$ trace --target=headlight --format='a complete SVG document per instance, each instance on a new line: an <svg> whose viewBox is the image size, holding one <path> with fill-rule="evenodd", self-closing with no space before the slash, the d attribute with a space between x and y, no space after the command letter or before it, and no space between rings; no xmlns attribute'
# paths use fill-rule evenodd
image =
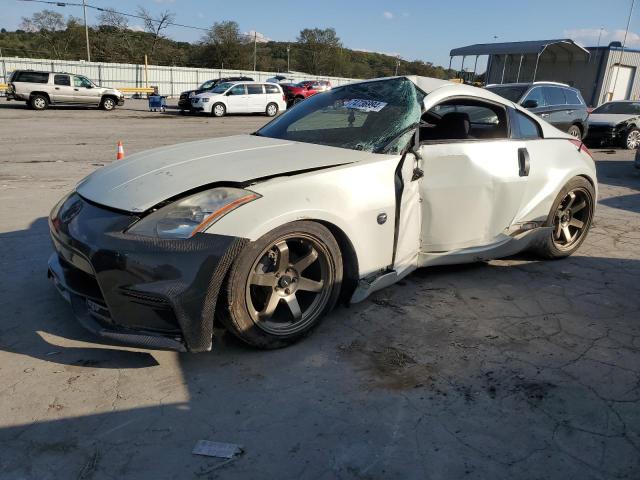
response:
<svg viewBox="0 0 640 480"><path fill-rule="evenodd" d="M205 230L212 224L236 208L260 197L260 195L244 189L226 187L220 187L198 193L176 201L146 216L132 226L127 232L137 235L173 239L191 237L197 233Z"/></svg>
<svg viewBox="0 0 640 480"><path fill-rule="evenodd" d="M201 100L204 104L205 103L209 102L210 99L207 97L203 97L205 98L201 98Z"/></svg>

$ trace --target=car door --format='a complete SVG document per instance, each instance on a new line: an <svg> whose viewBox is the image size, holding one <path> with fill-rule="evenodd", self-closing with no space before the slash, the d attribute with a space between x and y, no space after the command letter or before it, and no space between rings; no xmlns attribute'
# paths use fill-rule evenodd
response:
<svg viewBox="0 0 640 480"><path fill-rule="evenodd" d="M246 86L243 84L239 84L234 86L227 91L226 95L227 113L248 113L248 96L246 90Z"/></svg>
<svg viewBox="0 0 640 480"><path fill-rule="evenodd" d="M507 109L500 104L471 97L446 101L432 108L426 103L429 112L423 117L428 124L420 128L420 148L422 176L419 187L422 207L422 222L420 236L420 252L424 254L449 252L466 248L490 246L509 239L505 233L514 221L521 207L528 173L528 155L525 142L511 137Z"/></svg>
<svg viewBox="0 0 640 480"><path fill-rule="evenodd" d="M544 92L542 86L535 86L530 89L520 102L521 105L533 113L548 121L552 120L550 119L553 109L548 103L547 96Z"/></svg>
<svg viewBox="0 0 640 480"><path fill-rule="evenodd" d="M74 90L72 86L71 81L70 75L66 74L55 74L53 84L54 82L53 88L51 92L52 101L55 103L74 103Z"/></svg>
<svg viewBox="0 0 640 480"><path fill-rule="evenodd" d="M90 104L98 104L100 101L100 89L94 87L92 82L84 76L74 75L73 80L74 97L75 103Z"/></svg>
<svg viewBox="0 0 640 480"><path fill-rule="evenodd" d="M248 111L251 113L264 112L266 108L266 95L262 84L246 84L248 99Z"/></svg>
<svg viewBox="0 0 640 480"><path fill-rule="evenodd" d="M542 88L547 104L547 108L545 114L539 115L545 120L553 125L557 128L563 131L567 131L570 125L569 118L567 111L566 99L562 88L554 86L544 86Z"/></svg>

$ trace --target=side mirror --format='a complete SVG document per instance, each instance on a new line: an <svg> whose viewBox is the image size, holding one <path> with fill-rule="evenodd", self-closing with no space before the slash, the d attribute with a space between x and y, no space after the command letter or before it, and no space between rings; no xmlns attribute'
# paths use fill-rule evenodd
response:
<svg viewBox="0 0 640 480"><path fill-rule="evenodd" d="M536 108L538 107L538 103L536 100L530 99L528 100L527 100L522 103L522 107L529 109Z"/></svg>
<svg viewBox="0 0 640 480"><path fill-rule="evenodd" d="M224 95L229 96L233 95L233 93L231 90L229 91Z"/></svg>

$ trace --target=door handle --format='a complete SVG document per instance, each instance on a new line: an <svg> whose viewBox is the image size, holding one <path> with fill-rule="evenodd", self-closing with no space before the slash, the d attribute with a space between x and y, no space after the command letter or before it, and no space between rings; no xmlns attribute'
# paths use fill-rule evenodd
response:
<svg viewBox="0 0 640 480"><path fill-rule="evenodd" d="M519 175L521 177L529 175L530 167L530 157L527 148L518 148L518 153Z"/></svg>
<svg viewBox="0 0 640 480"><path fill-rule="evenodd" d="M79 91L79 89L78 88L74 88L74 91Z"/></svg>
<svg viewBox="0 0 640 480"><path fill-rule="evenodd" d="M539 115L543 118L545 118L549 117L550 114L546 113L542 113Z"/></svg>
<svg viewBox="0 0 640 480"><path fill-rule="evenodd" d="M60 88L59 87L55 87L55 90L60 90Z"/></svg>

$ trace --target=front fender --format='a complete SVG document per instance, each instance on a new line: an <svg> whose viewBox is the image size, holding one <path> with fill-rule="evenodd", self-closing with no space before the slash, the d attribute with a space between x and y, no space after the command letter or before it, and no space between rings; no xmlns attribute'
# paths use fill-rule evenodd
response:
<svg viewBox="0 0 640 480"><path fill-rule="evenodd" d="M360 278L392 265L395 228L395 198L394 173L400 157L388 155L372 155L372 161L366 161L288 177L280 177L247 187L263 196L235 210L211 226L205 233L232 235L231 231L240 237L255 240L277 227L298 220L313 220L327 222L341 229L352 243L357 256ZM378 224L378 216L383 213L387 216L386 222Z"/></svg>

